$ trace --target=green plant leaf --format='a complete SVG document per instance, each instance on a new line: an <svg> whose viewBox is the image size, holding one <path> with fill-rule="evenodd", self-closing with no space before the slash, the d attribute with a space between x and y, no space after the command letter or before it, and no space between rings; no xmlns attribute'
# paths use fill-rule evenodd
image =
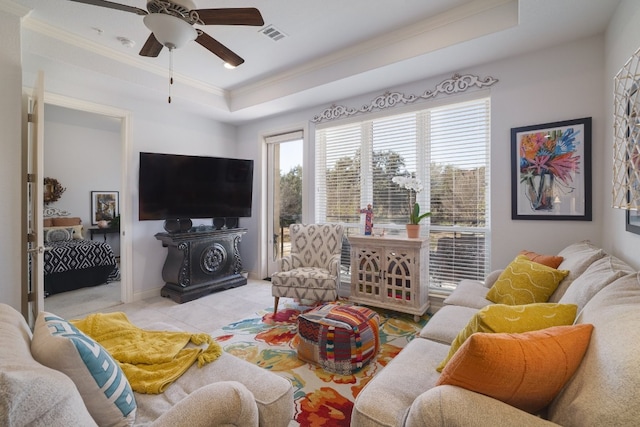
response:
<svg viewBox="0 0 640 427"><path fill-rule="evenodd" d="M413 224L419 224L422 219L431 216L431 212L427 212L422 214L421 216L420 211L420 207L418 203L414 203L413 209L410 216L410 223Z"/></svg>

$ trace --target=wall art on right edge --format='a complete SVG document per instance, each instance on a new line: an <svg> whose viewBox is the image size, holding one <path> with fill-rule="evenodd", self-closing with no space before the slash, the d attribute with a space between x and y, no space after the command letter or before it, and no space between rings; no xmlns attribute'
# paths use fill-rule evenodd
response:
<svg viewBox="0 0 640 427"><path fill-rule="evenodd" d="M626 210L626 231L636 234L640 234L640 211Z"/></svg>
<svg viewBox="0 0 640 427"><path fill-rule="evenodd" d="M591 117L515 128L511 128L511 159L512 219L527 220L571 220L592 221L591 178Z"/></svg>

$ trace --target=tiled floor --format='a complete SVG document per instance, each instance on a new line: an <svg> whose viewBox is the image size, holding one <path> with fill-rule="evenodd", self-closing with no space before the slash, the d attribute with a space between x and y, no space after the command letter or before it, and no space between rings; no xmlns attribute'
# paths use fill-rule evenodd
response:
<svg viewBox="0 0 640 427"><path fill-rule="evenodd" d="M186 303L179 304L168 298L164 298L159 296L131 303L122 304L99 310L101 312L111 312L120 311L124 312L132 323L140 327L145 327L153 324L164 323L184 331L203 332L210 333L232 322L248 317L258 311L273 306L274 299L271 295L271 283L267 281L249 280L247 285L216 292Z"/></svg>
<svg viewBox="0 0 640 427"><path fill-rule="evenodd" d="M149 323L161 322L170 324L182 330L194 331L198 330L209 333L233 322L247 317L257 312L273 305L274 300L271 294L271 283L267 281L249 280L247 285L216 292L189 302L179 304L168 298L157 297L112 308L111 311L122 311L126 313L132 323L142 326Z"/></svg>
<svg viewBox="0 0 640 427"><path fill-rule="evenodd" d="M274 301L271 292L271 281L249 279L247 285L216 292L186 303L179 304L170 299L159 296L131 303L114 305L107 308L96 308L115 304L117 296L120 290L118 282L94 288L85 288L51 296L45 300L45 310L68 319L81 318L92 312L108 312L123 311L132 323L139 327L143 327L160 322L172 325L181 330L210 333L228 324L250 316L263 309L273 307ZM349 293L348 284L343 283L338 291L339 297L348 297ZM281 298L281 308L286 302L288 298ZM109 286L116 286L109 291Z"/></svg>

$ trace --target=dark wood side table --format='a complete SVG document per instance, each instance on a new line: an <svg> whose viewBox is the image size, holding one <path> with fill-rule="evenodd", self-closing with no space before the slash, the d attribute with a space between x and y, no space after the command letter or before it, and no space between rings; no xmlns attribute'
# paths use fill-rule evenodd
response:
<svg viewBox="0 0 640 427"><path fill-rule="evenodd" d="M120 230L119 228L106 228L90 227L88 228L90 235L90 239L94 241L94 236L95 234L99 235L103 235L105 243L107 240L107 234L119 234Z"/></svg>

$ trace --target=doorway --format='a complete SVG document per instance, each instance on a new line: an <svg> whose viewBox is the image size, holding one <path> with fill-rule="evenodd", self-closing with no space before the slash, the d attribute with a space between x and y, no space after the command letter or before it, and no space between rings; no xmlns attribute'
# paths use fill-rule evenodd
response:
<svg viewBox="0 0 640 427"><path fill-rule="evenodd" d="M66 188L59 201L48 207L60 209L72 217L80 217L83 225L83 239L103 242L111 248L117 267L106 284L86 287L53 295L44 300L45 309L65 317L74 317L132 300L130 249L130 240L125 233L131 222L128 213L127 167L129 132L129 120L128 113L110 108L57 96L45 96L44 177L54 176ZM119 228L105 233L97 229L97 220L92 213L95 193L116 195Z"/></svg>
<svg viewBox="0 0 640 427"><path fill-rule="evenodd" d="M267 146L268 201L267 199L268 211L267 232L269 236L267 246L267 278L279 269L278 265L281 258L290 254L291 245L288 227L292 224L302 222L303 202L303 137L302 130L265 138Z"/></svg>

